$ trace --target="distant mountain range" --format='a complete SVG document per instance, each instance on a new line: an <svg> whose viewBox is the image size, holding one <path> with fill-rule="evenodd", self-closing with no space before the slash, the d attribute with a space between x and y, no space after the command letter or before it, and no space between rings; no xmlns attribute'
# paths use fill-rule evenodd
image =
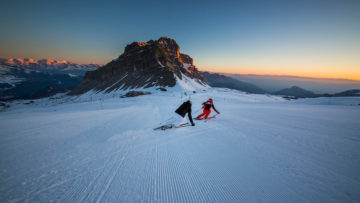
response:
<svg viewBox="0 0 360 203"><path fill-rule="evenodd" d="M349 90L334 94L332 95L337 97L352 96L356 96L360 97L360 90L358 89L351 89L353 90Z"/></svg>
<svg viewBox="0 0 360 203"><path fill-rule="evenodd" d="M293 87L283 89L279 91L272 93L276 95L281 95L297 97L303 98L310 97L314 97L318 96L314 93L308 90L306 90L296 86L291 86Z"/></svg>
<svg viewBox="0 0 360 203"><path fill-rule="evenodd" d="M281 90L274 93L272 94L276 95L291 96L295 98L305 98L324 97L348 97L355 96L360 97L360 89L357 89L349 90L333 94L316 94L311 91L307 90L301 88L296 86L292 86L292 87Z"/></svg>
<svg viewBox="0 0 360 203"><path fill-rule="evenodd" d="M294 86L300 87L307 90L310 90L316 94L326 94L324 93L334 94L345 90L356 89L360 89L360 81L358 80L339 79L321 78L317 78L294 76L289 76L265 75L243 74L238 74L218 73L241 81L253 84L262 89L269 92L276 92L280 90Z"/></svg>
<svg viewBox="0 0 360 203"><path fill-rule="evenodd" d="M74 63L64 60L59 60L45 59L37 60L29 58L23 58L25 59L19 58L10 58L8 59L0 58L0 66L5 66L9 67L22 68L26 69L28 71L39 71L44 73L59 74L65 74L63 73L84 76L85 72L94 70L101 66L102 65L96 64L80 64ZM4 70L4 68L1 69Z"/></svg>
<svg viewBox="0 0 360 203"><path fill-rule="evenodd" d="M302 88L297 86L294 86L277 91L268 91L261 88L251 83L242 81L222 74L216 73L202 72L204 79L210 86L214 87L218 87L234 89L250 93L263 94L270 94L284 96L290 96L293 98L304 98L325 97L329 97L352 96L360 96L360 90L357 89L349 90L333 94L317 94L311 91Z"/></svg>
<svg viewBox="0 0 360 203"><path fill-rule="evenodd" d="M88 71L97 69L100 66L96 64L77 64L65 61L64 60L60 61L48 59L39 60L29 59L11 59L0 59L0 100L4 101L18 99L32 99L50 96L57 93L69 91L81 83L86 72Z"/></svg>
<svg viewBox="0 0 360 203"><path fill-rule="evenodd" d="M202 75L204 76L204 81L208 83L210 86L215 87L220 87L234 89L250 93L254 93L261 94L268 93L268 92L250 83L244 82L241 81L227 76L215 73L203 72L202 71Z"/></svg>

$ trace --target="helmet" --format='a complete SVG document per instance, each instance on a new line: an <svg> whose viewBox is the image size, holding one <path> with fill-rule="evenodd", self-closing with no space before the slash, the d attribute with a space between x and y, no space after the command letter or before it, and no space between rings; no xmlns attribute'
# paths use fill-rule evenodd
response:
<svg viewBox="0 0 360 203"><path fill-rule="evenodd" d="M207 100L209 101L207 102L209 102L213 103L213 99L211 98Z"/></svg>

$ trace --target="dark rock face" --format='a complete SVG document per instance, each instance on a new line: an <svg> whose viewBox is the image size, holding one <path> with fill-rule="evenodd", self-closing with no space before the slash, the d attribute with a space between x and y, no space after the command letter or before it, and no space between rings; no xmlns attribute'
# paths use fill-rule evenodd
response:
<svg viewBox="0 0 360 203"><path fill-rule="evenodd" d="M180 57L181 61L184 63L193 65L193 59L189 56L185 54L182 54L181 52Z"/></svg>
<svg viewBox="0 0 360 203"><path fill-rule="evenodd" d="M164 91L164 92L168 90L167 89L160 87L158 88L157 89L157 90Z"/></svg>
<svg viewBox="0 0 360 203"><path fill-rule="evenodd" d="M84 93L90 90L110 92L119 89L133 89L142 87L147 88L156 86L161 87L172 87L176 85L176 77L182 80L182 75L185 75L193 79L202 84L202 75L193 64L193 60L187 55L180 53L180 49L175 40L166 37L162 37L155 41L153 40L146 42L134 42L126 46L124 53L115 60L96 70L87 72L85 75L83 83L74 89L70 94L74 95Z"/></svg>
<svg viewBox="0 0 360 203"><path fill-rule="evenodd" d="M194 76L194 77L199 78L202 80L204 80L204 78L201 72L199 72L195 66L193 64L193 59L188 55L180 53L180 59L183 64L184 67L187 71L189 73Z"/></svg>
<svg viewBox="0 0 360 203"><path fill-rule="evenodd" d="M126 95L121 96L121 98L132 97L134 97L142 95L148 95L152 94L150 92L136 91L130 91L125 94Z"/></svg>

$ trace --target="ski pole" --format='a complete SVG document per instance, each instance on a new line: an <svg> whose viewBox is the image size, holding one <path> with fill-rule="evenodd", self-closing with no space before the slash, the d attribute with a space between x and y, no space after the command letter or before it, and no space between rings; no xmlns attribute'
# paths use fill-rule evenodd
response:
<svg viewBox="0 0 360 203"><path fill-rule="evenodd" d="M171 117L168 119L158 124L160 125L172 119L173 117L174 116Z"/></svg>

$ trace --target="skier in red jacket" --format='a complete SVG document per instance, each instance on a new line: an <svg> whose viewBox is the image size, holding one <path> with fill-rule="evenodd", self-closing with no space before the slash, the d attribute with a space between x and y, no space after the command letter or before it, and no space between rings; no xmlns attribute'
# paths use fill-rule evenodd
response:
<svg viewBox="0 0 360 203"><path fill-rule="evenodd" d="M203 116L206 120L211 112L211 108L213 108L215 111L216 112L219 114L221 113L217 111L213 103L213 101L211 97L210 99L209 99L201 105L203 105L202 109L203 107L203 113L197 116L197 119L204 119L202 118Z"/></svg>

